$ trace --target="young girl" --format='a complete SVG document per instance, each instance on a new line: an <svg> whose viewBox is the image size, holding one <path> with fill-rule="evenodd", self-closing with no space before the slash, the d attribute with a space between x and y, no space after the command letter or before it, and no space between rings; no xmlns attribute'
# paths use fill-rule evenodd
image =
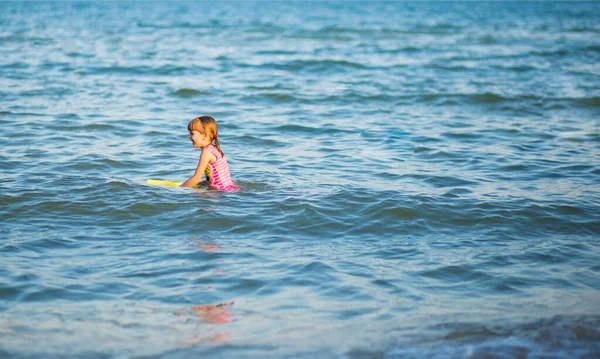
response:
<svg viewBox="0 0 600 359"><path fill-rule="evenodd" d="M208 184L210 188L225 191L235 191L237 187L231 178L228 163L221 150L218 138L218 127L214 118L207 116L201 116L190 121L188 125L189 136L194 148L201 148L202 150L198 165L193 176L192 176L180 186L189 187L193 187L198 184ZM206 181L201 181L203 173L206 177Z"/></svg>

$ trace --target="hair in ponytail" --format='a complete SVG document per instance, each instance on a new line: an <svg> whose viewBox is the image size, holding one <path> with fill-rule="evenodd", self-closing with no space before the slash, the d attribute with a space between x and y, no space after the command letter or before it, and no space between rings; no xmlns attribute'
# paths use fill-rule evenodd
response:
<svg viewBox="0 0 600 359"><path fill-rule="evenodd" d="M218 150L222 157L224 154L221 149L219 140L218 139L216 133L213 139L214 145L217 150Z"/></svg>
<svg viewBox="0 0 600 359"><path fill-rule="evenodd" d="M218 139L218 126L215 119L210 116L201 116L196 118L195 118L188 123L188 131L197 131L202 134L206 134L211 140L211 142L223 157L224 155L221 149L219 140Z"/></svg>

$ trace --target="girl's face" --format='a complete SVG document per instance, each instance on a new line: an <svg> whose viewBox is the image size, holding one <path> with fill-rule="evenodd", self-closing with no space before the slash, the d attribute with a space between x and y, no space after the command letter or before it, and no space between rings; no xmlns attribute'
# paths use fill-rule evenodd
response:
<svg viewBox="0 0 600 359"><path fill-rule="evenodd" d="M198 131L190 131L189 134L190 132L189 138L192 143L194 148L202 148L209 144L208 136L205 134L203 134Z"/></svg>

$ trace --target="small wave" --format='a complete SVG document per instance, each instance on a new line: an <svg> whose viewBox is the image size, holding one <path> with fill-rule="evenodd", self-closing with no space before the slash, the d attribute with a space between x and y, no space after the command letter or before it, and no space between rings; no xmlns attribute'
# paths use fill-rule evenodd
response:
<svg viewBox="0 0 600 359"><path fill-rule="evenodd" d="M598 28L586 26L576 26L569 28L567 31L575 33L582 33L586 32L595 33L600 33L600 29Z"/></svg>
<svg viewBox="0 0 600 359"><path fill-rule="evenodd" d="M174 92L172 92L172 95L178 97L187 98L204 95L208 95L212 92L207 91L203 91L194 89L185 88L181 88Z"/></svg>
<svg viewBox="0 0 600 359"><path fill-rule="evenodd" d="M425 68L435 70L441 70L455 72L463 72L472 71L473 69L474 68L464 65L462 65L454 64L450 62L437 62L422 66Z"/></svg>
<svg viewBox="0 0 600 359"><path fill-rule="evenodd" d="M507 69L515 72L522 73L534 71L538 69L538 68L532 65L519 65L515 66L510 66L506 67Z"/></svg>
<svg viewBox="0 0 600 359"><path fill-rule="evenodd" d="M488 280L494 277L470 265L451 265L429 270L425 270L417 274L421 277L425 277L434 279L449 283L479 281Z"/></svg>
<svg viewBox="0 0 600 359"><path fill-rule="evenodd" d="M322 97L314 98L302 98L300 103L313 103L318 102L335 104L346 103L344 104L353 103L368 102L372 103L376 101L382 103L392 103L400 98L391 94L382 93L376 94L368 94L361 92L350 90L352 91L340 92L339 94ZM381 108L377 111L383 111Z"/></svg>
<svg viewBox="0 0 600 359"><path fill-rule="evenodd" d="M96 54L85 53L81 52L69 51L64 53L66 54L65 55L71 58L89 58L87 59L95 58L96 56ZM66 67L69 65L65 64L61 64Z"/></svg>
<svg viewBox="0 0 600 359"><path fill-rule="evenodd" d="M271 68L279 70L296 71L323 72L334 70L349 69L363 69L367 67L362 64L355 62L345 60L323 59L321 60L297 60L281 63L266 63L258 66L264 68Z"/></svg>
<svg viewBox="0 0 600 359"><path fill-rule="evenodd" d="M276 84L260 86L256 85L253 85L246 87L251 90L266 91L273 91L290 90L294 90L294 88L290 86L286 86L280 83L276 83Z"/></svg>
<svg viewBox="0 0 600 359"><path fill-rule="evenodd" d="M509 98L499 95L491 93L485 93L483 94L479 94L469 95L467 98L471 101L475 103L496 103L506 101L511 101L514 99Z"/></svg>
<svg viewBox="0 0 600 359"><path fill-rule="evenodd" d="M271 92L269 93L265 93L249 95L242 98L245 101L252 102L261 101L265 101L276 104L281 103L287 103L297 101L298 99L296 96L285 93L275 93Z"/></svg>
<svg viewBox="0 0 600 359"><path fill-rule="evenodd" d="M114 131L117 127L113 125L104 123L99 123L87 124L82 126L76 123L62 121L58 121L47 125L47 128L56 131L64 131L68 132L73 131L73 132L88 131Z"/></svg>
<svg viewBox="0 0 600 359"><path fill-rule="evenodd" d="M296 51L284 50L278 49L274 49L272 50L258 50L254 51L255 54L260 55L294 55L299 53Z"/></svg>
<svg viewBox="0 0 600 359"><path fill-rule="evenodd" d="M413 149L413 152L417 154L419 153L428 152L434 151L436 149L432 148L423 146L418 146Z"/></svg>
<svg viewBox="0 0 600 359"><path fill-rule="evenodd" d="M453 358L457 357L480 358L544 357L561 358L570 358L597 357L600 353L600 319L596 316L580 317L558 316L548 319L542 319L531 322L518 324L485 325L480 323L462 322L447 323L435 326L433 330L443 333L437 343L425 345L405 345L401 348L387 350L385 357L390 359L401 358Z"/></svg>
<svg viewBox="0 0 600 359"><path fill-rule="evenodd" d="M515 102L520 103L524 101L529 102L538 102L542 101L542 97L533 96L529 95L525 96L520 96L510 97L494 93L489 92L485 93L478 93L468 94L456 93L434 94L410 95L397 97L402 101L422 102L426 103L433 102L439 105L453 105L462 103L467 104L489 104L491 105L503 103L510 103Z"/></svg>
<svg viewBox="0 0 600 359"><path fill-rule="evenodd" d="M440 22L432 25L429 25L420 23L410 30L422 33L433 34L456 34L462 32L462 30L466 29L466 26L456 25L456 24Z"/></svg>
<svg viewBox="0 0 600 359"><path fill-rule="evenodd" d="M212 31L216 27L222 26L217 19L211 19L211 20L201 23L180 22L164 23L150 23L142 21L137 21L136 25L140 28L163 29L205 29L208 31Z"/></svg>
<svg viewBox="0 0 600 359"><path fill-rule="evenodd" d="M428 183L438 188L454 187L467 186L471 186L477 184L477 182L471 181L461 178L457 177L445 176L427 176L424 180L424 182Z"/></svg>
<svg viewBox="0 0 600 359"><path fill-rule="evenodd" d="M582 107L600 107L600 97L585 97L587 98L582 98L576 99L574 100L575 104L576 104Z"/></svg>
<svg viewBox="0 0 600 359"><path fill-rule="evenodd" d="M477 140L482 138L481 134L470 132L445 132L441 134L441 135L446 138L456 139L461 140Z"/></svg>
<svg viewBox="0 0 600 359"><path fill-rule="evenodd" d="M317 133L321 129L317 127L312 127L293 124L289 124L287 125L282 125L274 127L274 131L281 132L285 132L287 133L291 132L312 133Z"/></svg>
<svg viewBox="0 0 600 359"><path fill-rule="evenodd" d="M406 53L411 54L419 52L423 52L425 50L423 47L411 46L402 46L402 47L386 49L380 48L382 49L377 49L377 52L383 54L401 54Z"/></svg>
<svg viewBox="0 0 600 359"><path fill-rule="evenodd" d="M532 51L531 54L536 56L545 57L555 57L553 56L563 57L569 54L569 50L561 48L560 49L556 49Z"/></svg>
<svg viewBox="0 0 600 359"><path fill-rule="evenodd" d="M28 112L22 112L4 111L0 111L0 115L4 115L12 117L43 117L48 116L44 113Z"/></svg>
<svg viewBox="0 0 600 359"><path fill-rule="evenodd" d="M600 52L600 45L590 45L586 47L584 47L584 51L593 52Z"/></svg>
<svg viewBox="0 0 600 359"><path fill-rule="evenodd" d="M21 62L14 62L12 63L11 63L0 66L0 69L8 69L12 70L19 69L27 69L31 67L31 65Z"/></svg>
<svg viewBox="0 0 600 359"><path fill-rule="evenodd" d="M449 24L442 24L426 25L420 24L410 28L370 27L347 27L336 25L329 25L313 30L304 29L290 32L283 34L284 38L291 39L325 39L339 41L352 41L361 37L380 38L378 39L396 38L399 36L424 35L433 35L444 36L460 34L465 27Z"/></svg>
<svg viewBox="0 0 600 359"><path fill-rule="evenodd" d="M600 97L591 97L547 97L538 99L533 97L528 98L534 101L543 101L543 109L548 110L556 109L579 108L596 108L600 106Z"/></svg>
<svg viewBox="0 0 600 359"><path fill-rule="evenodd" d="M24 91L19 93L19 96L27 97L31 97L52 96L50 97L59 96L63 96L68 95L73 93L72 89L64 87L45 87L47 88L31 90Z"/></svg>
<svg viewBox="0 0 600 359"><path fill-rule="evenodd" d="M156 75L170 75L181 74L189 69L186 67L171 65L166 65L158 67L146 66L135 66L129 67L125 66L115 65L116 66L100 67L89 67L84 70L78 70L77 73L82 74L109 74L113 73L122 74L149 75L153 74Z"/></svg>
<svg viewBox="0 0 600 359"><path fill-rule="evenodd" d="M289 144L285 142L279 141L272 139L266 138L263 136L244 135L236 138L236 140L241 142L243 145L258 146L264 146L270 148L276 148L287 147Z"/></svg>

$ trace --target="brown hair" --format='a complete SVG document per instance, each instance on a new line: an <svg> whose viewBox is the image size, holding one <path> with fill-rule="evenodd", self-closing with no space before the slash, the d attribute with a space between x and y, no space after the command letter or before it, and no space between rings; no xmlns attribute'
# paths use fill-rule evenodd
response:
<svg viewBox="0 0 600 359"><path fill-rule="evenodd" d="M210 116L201 116L196 118L195 118L188 123L188 131L197 131L202 134L206 134L211 140L211 142L223 157L224 154L221 149L217 134L218 134L218 126L215 119Z"/></svg>

